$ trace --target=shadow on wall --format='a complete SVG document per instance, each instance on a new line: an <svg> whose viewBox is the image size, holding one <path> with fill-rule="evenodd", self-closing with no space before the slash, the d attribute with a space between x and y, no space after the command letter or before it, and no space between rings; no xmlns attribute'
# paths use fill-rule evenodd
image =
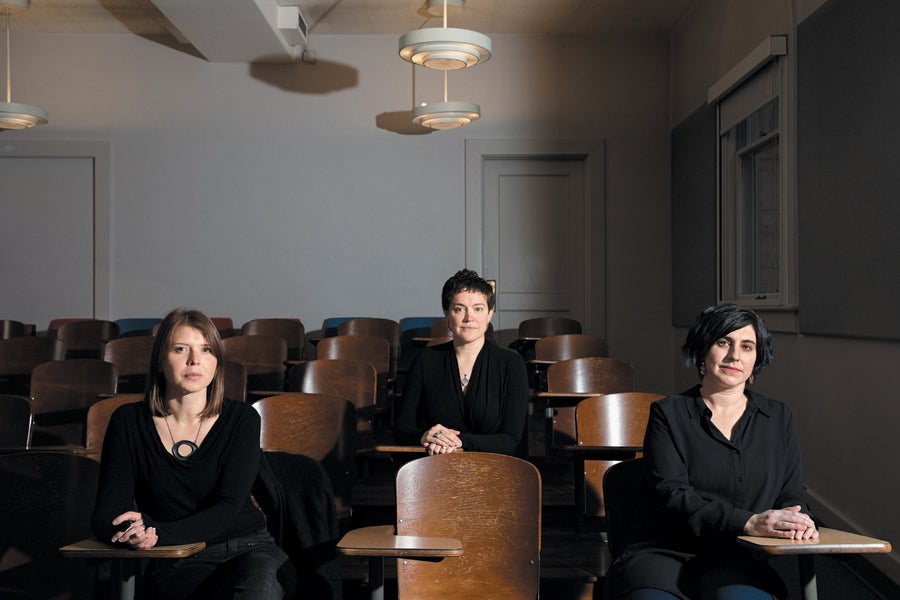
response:
<svg viewBox="0 0 900 600"><path fill-rule="evenodd" d="M288 64L275 64L253 63L249 65L249 73L253 78L288 92L303 94L326 94L358 86L359 77L357 69L346 65L325 60L318 60L313 64L304 63Z"/></svg>
<svg viewBox="0 0 900 600"><path fill-rule="evenodd" d="M384 112L376 116L376 126L381 129L404 135L420 135L433 133L433 129L412 123L412 117L411 110L402 110L400 111Z"/></svg>

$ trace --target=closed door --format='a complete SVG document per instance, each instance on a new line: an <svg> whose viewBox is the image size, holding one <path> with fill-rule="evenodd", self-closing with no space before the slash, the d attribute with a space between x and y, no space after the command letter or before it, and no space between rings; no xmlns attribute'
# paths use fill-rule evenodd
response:
<svg viewBox="0 0 900 600"><path fill-rule="evenodd" d="M584 164L582 159L523 158L486 160L484 166L483 276L497 281L497 308L494 326L501 329L514 329L522 320L537 316L562 316L584 321L586 314L586 225Z"/></svg>

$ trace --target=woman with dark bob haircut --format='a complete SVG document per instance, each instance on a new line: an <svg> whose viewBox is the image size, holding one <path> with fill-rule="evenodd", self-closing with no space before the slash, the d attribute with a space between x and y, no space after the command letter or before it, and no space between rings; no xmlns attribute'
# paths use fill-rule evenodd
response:
<svg viewBox="0 0 900 600"><path fill-rule="evenodd" d="M528 382L524 363L519 355L488 342L485 337L494 311L495 300L493 287L473 271L464 269L451 276L443 286L441 297L442 305L453 340L449 342L422 350L413 362L399 407L395 428L397 443L424 446L429 454L449 453L459 449L516 455L523 436L528 406Z"/></svg>
<svg viewBox="0 0 900 600"><path fill-rule="evenodd" d="M145 401L120 406L111 417L104 442L97 496L91 524L96 537L137 550L205 540L207 547L194 556L178 560L164 559L150 560L139 583L142 598L239 598L277 600L292 597L296 576L292 564L267 531L265 517L250 496L260 467L260 416L251 406L223 398L223 345L215 327L207 316L196 310L175 309L161 323L153 349Z"/></svg>
<svg viewBox="0 0 900 600"><path fill-rule="evenodd" d="M629 543L607 572L605 597L630 599L759 600L788 597L783 582L765 561L757 558L736 544L738 534L794 539L815 539L819 534L809 513L803 489L801 458L791 413L786 405L750 390L747 385L773 358L772 339L762 319L751 310L735 305L720 305L703 310L689 331L682 350L689 366L695 366L701 382L683 393L653 403L643 445L655 506L641 540Z"/></svg>

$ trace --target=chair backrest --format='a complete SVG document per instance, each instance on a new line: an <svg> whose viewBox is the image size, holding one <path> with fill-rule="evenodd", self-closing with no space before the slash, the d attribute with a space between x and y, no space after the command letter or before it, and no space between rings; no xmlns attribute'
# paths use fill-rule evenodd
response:
<svg viewBox="0 0 900 600"><path fill-rule="evenodd" d="M25 336L0 340L0 392L28 396L29 392L31 372L36 366L45 362L57 360L62 361L65 357L65 348L62 342L54 337L36 336Z"/></svg>
<svg viewBox="0 0 900 600"><path fill-rule="evenodd" d="M397 560L399 598L432 598L467 600L480 597L525 599L537 597L540 577L541 521L541 477L534 465L518 458L493 453L464 452L425 457L411 461L399 469L396 482L397 502L397 534L436 537L451 537L463 541L463 555L438 561Z"/></svg>
<svg viewBox="0 0 900 600"><path fill-rule="evenodd" d="M582 333L582 327L580 322L574 319L563 317L537 317L521 321L518 327L518 338L541 338L553 335L572 334L578 334Z"/></svg>
<svg viewBox="0 0 900 600"><path fill-rule="evenodd" d="M378 380L377 397L376 401L379 407L388 408L387 388L392 378L390 344L382 337L367 335L341 335L320 340L317 346L317 359L343 359L360 361L369 363L375 368Z"/></svg>
<svg viewBox="0 0 900 600"><path fill-rule="evenodd" d="M238 402L246 402L247 398L247 374L246 369L243 364L227 360L223 361L224 395L225 397Z"/></svg>
<svg viewBox="0 0 900 600"><path fill-rule="evenodd" d="M46 334L51 337L56 337L57 330L64 324L71 322L85 321L94 320L90 317L76 317L72 318L54 318L49 322Z"/></svg>
<svg viewBox="0 0 900 600"><path fill-rule="evenodd" d="M608 347L605 339L598 336L583 334L562 334L543 337L536 342L534 350L536 360L557 361L587 357L608 357Z"/></svg>
<svg viewBox="0 0 900 600"><path fill-rule="evenodd" d="M576 429L576 441L579 446L596 446L630 448L642 446L652 403L663 398L663 395L638 392L627 392L608 394L587 398L578 404L575 411ZM586 516L605 516L606 503L603 493L603 481L605 473L622 455L612 451L602 459L584 461L584 503Z"/></svg>
<svg viewBox="0 0 900 600"><path fill-rule="evenodd" d="M234 328L233 319L229 317L210 317L211 321L214 325L222 338L225 338L234 335Z"/></svg>
<svg viewBox="0 0 900 600"><path fill-rule="evenodd" d="M330 317L323 320L321 332L322 337L330 337L338 335L338 328L341 323L348 320L360 318L362 317Z"/></svg>
<svg viewBox="0 0 900 600"><path fill-rule="evenodd" d="M86 418L84 447L89 450L96 451L96 454L92 453L88 455L99 461L101 456L102 446L111 415L118 407L124 404L142 401L145 395L138 393L121 394L99 400L88 408Z"/></svg>
<svg viewBox="0 0 900 600"><path fill-rule="evenodd" d="M560 361L548 367L547 372L548 392L590 393L612 393L634 391L634 369L629 363L620 360L608 358L584 357Z"/></svg>
<svg viewBox="0 0 900 600"><path fill-rule="evenodd" d="M94 319L92 320L74 321L62 324L56 331L56 337L62 341L66 349L66 358L92 358L97 359L101 358L104 344L111 339L118 337L118 326L115 322L104 320Z"/></svg>
<svg viewBox="0 0 900 600"><path fill-rule="evenodd" d="M152 336L155 328L163 319L154 316L149 318L121 318L116 320L119 330L119 337L142 336Z"/></svg>
<svg viewBox="0 0 900 600"><path fill-rule="evenodd" d="M24 323L13 320L0 320L0 339L7 339L13 337L20 337L26 335L26 327Z"/></svg>
<svg viewBox="0 0 900 600"><path fill-rule="evenodd" d="M287 344L284 339L276 336L260 335L237 335L223 339L225 360L242 363L247 371L247 389L252 390L283 391L285 379L287 354Z"/></svg>
<svg viewBox="0 0 900 600"><path fill-rule="evenodd" d="M606 513L608 546L612 560L619 557L627 544L644 540L665 539L665 535L660 535L660 528L665 526L658 507L653 503L653 489L647 461L642 457L613 464L606 470L603 480L603 492L606 503Z"/></svg>
<svg viewBox="0 0 900 600"><path fill-rule="evenodd" d="M338 336L357 335L366 335L380 337L388 341L390 348L390 368L392 374L396 374L400 348L400 326L398 322L389 319L368 317L347 320L338 325Z"/></svg>
<svg viewBox="0 0 900 600"><path fill-rule="evenodd" d="M287 347L287 359L293 361L302 360L305 341L305 329L300 319L294 318L258 318L244 323L241 328L241 335L262 335L280 337L285 340Z"/></svg>
<svg viewBox="0 0 900 600"><path fill-rule="evenodd" d="M118 389L119 393L139 393L144 391L150 366L155 337L151 336L133 336L129 337L122 337L110 340L104 345L102 359L116 365L119 374Z"/></svg>
<svg viewBox="0 0 900 600"><path fill-rule="evenodd" d="M24 396L8 394L0 394L0 448L29 448L31 440L33 419L33 412L30 399Z"/></svg>
<svg viewBox="0 0 900 600"><path fill-rule="evenodd" d="M634 391L634 372L632 366L626 362L609 358L584 357L559 361L549 366L546 371L547 391L553 393L600 394ZM564 443L574 441L575 437L575 410L573 406L556 408L553 426L554 438Z"/></svg>
<svg viewBox="0 0 900 600"><path fill-rule="evenodd" d="M35 419L32 441L32 446L51 445L82 445L87 409L103 395L116 394L118 374L115 365L98 359L72 359L44 363L34 368L31 375L31 394Z"/></svg>
<svg viewBox="0 0 900 600"><path fill-rule="evenodd" d="M356 409L357 450L369 450L374 446L375 410L377 394L377 373L371 364L360 361L341 359L318 359L313 361L302 362L293 366L288 373L288 392L296 392L322 394L344 398L351 401Z"/></svg>
<svg viewBox="0 0 900 600"><path fill-rule="evenodd" d="M20 582L17 598L94 598L98 590L94 590L97 572L95 565L62 557L58 551L60 547L92 536L90 520L99 473L99 463L76 453L30 450L26 452L0 455L0 476L4 489L0 497L0 527L3 549L7 556L16 556L20 563L0 566L0 576Z"/></svg>
<svg viewBox="0 0 900 600"><path fill-rule="evenodd" d="M356 417L354 405L347 399L321 394L290 393L265 397L252 404L261 417L260 447L265 451L275 451L308 456L321 462L331 480L339 513L347 513L352 503L352 493L355 476L356 433Z"/></svg>

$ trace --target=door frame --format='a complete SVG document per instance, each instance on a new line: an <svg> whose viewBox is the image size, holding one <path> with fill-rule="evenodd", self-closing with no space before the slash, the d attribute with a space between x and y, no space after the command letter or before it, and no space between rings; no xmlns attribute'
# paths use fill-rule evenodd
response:
<svg viewBox="0 0 900 600"><path fill-rule="evenodd" d="M465 250L466 266L480 273L483 269L484 161L501 159L583 159L585 168L585 270L587 278L585 289L585 319L582 324L585 332L606 337L606 308L605 291L606 287L605 228L605 144L603 139L564 139L554 140L532 139L513 140L497 139L466 139L465 144Z"/></svg>
<svg viewBox="0 0 900 600"><path fill-rule="evenodd" d="M7 157L42 158L90 158L93 164L93 280L92 284L93 298L93 317L106 319L110 316L111 231L111 194L110 141L0 140L0 159Z"/></svg>

